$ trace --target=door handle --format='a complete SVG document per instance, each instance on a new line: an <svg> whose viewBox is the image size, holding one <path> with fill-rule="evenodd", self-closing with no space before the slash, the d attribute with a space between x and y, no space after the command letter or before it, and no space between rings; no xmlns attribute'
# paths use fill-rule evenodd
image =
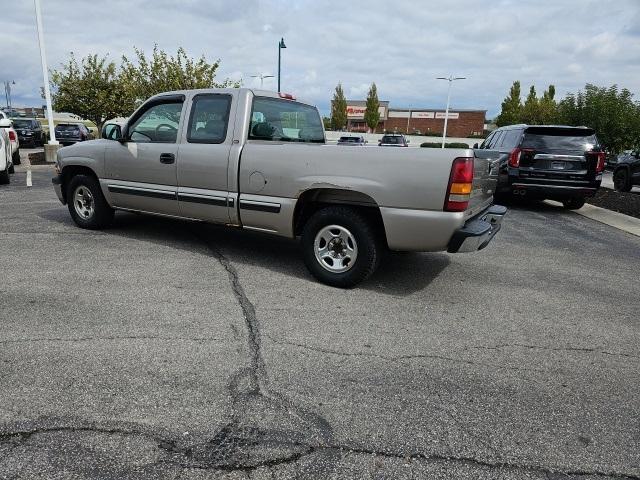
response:
<svg viewBox="0 0 640 480"><path fill-rule="evenodd" d="M162 153L160 156L160 162L164 164L173 164L175 161L175 155L171 153Z"/></svg>

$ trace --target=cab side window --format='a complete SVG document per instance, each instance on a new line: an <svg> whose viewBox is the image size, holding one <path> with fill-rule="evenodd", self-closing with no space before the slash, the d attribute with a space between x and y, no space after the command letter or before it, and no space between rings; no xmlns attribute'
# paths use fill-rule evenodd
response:
<svg viewBox="0 0 640 480"><path fill-rule="evenodd" d="M195 96L193 102L190 115L187 139L188 143L221 143L225 141L228 127L230 107L231 107L231 95L213 94L205 94Z"/></svg>
<svg viewBox="0 0 640 480"><path fill-rule="evenodd" d="M177 139L178 129L183 102L172 101L165 103L157 103L149 108L140 115L128 129L128 136L129 141L139 143L175 143Z"/></svg>

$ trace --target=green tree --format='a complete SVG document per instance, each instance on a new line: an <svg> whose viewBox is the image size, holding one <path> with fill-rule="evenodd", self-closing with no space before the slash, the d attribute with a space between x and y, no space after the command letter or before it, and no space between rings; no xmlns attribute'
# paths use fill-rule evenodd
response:
<svg viewBox="0 0 640 480"><path fill-rule="evenodd" d="M367 125L371 130L371 131L375 131L375 129L378 125L380 119L379 106L379 102L377 94L377 88L375 84L376 83L372 83L367 96L366 102L366 106L364 115L364 119Z"/></svg>
<svg viewBox="0 0 640 480"><path fill-rule="evenodd" d="M90 55L83 58L78 62L72 52L69 59L60 69L51 72L52 95L52 107L57 111L73 113L91 121L100 126L106 119L125 114L120 94L120 84L115 63L108 61L106 56Z"/></svg>
<svg viewBox="0 0 640 480"><path fill-rule="evenodd" d="M195 60L189 57L182 47L178 48L176 55L172 56L161 50L155 45L149 59L143 51L134 47L135 61L131 61L128 57L123 56L120 72L121 93L126 106L126 110L131 112L143 101L149 97L162 92L175 90L239 86L230 80L224 80L221 84L215 81L216 72L220 64L220 60L209 63L204 55Z"/></svg>
<svg viewBox="0 0 640 480"><path fill-rule="evenodd" d="M539 115L538 119L540 123L545 125L557 123L557 119L558 115L557 110L557 105L555 99L555 85L549 85L548 89L543 93L543 97L539 101L538 110Z"/></svg>
<svg viewBox="0 0 640 480"><path fill-rule="evenodd" d="M509 93L509 95L503 101L500 115L495 120L498 127L520 123L522 114L521 93L521 86L519 81L514 81Z"/></svg>
<svg viewBox="0 0 640 480"><path fill-rule="evenodd" d="M535 86L531 86L529 93L525 101L522 109L521 122L529 124L540 124L540 102L538 98L536 93Z"/></svg>
<svg viewBox="0 0 640 480"><path fill-rule="evenodd" d="M558 114L561 122L571 125L578 125L591 127L595 130L600 141L610 153L618 153L623 150L640 147L640 105L634 101L632 93L625 88L619 89L617 85L606 87L598 87L588 83L584 90L568 94L558 105Z"/></svg>
<svg viewBox="0 0 640 480"><path fill-rule="evenodd" d="M341 83L338 83L335 90L331 108L331 125L334 130L342 130L346 126L347 120L347 103Z"/></svg>

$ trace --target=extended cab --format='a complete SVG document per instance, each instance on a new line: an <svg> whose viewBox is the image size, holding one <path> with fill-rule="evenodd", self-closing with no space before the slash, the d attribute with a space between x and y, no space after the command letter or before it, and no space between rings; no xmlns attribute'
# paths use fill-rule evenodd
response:
<svg viewBox="0 0 640 480"><path fill-rule="evenodd" d="M465 252L483 249L498 231L506 208L491 205L497 177L494 158L475 158L471 149L348 149L326 144L322 121L316 108L289 95L241 88L178 91L160 94L146 101L123 125L112 128L110 138L79 143L59 150L53 182L60 201L68 205L71 216L80 228L98 229L108 226L116 209L164 215L221 224L302 239L303 255L308 269L318 279L333 286L350 287L365 279L377 268L384 250Z"/></svg>

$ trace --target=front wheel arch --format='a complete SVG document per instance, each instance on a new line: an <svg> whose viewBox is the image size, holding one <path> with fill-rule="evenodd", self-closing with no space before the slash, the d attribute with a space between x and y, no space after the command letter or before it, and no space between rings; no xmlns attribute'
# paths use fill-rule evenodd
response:
<svg viewBox="0 0 640 480"><path fill-rule="evenodd" d="M65 202L68 202L67 193L67 187L72 178L78 175L85 175L93 177L99 184L99 179L96 173L90 168L85 166L77 165L64 166L60 175L61 179L62 193Z"/></svg>

